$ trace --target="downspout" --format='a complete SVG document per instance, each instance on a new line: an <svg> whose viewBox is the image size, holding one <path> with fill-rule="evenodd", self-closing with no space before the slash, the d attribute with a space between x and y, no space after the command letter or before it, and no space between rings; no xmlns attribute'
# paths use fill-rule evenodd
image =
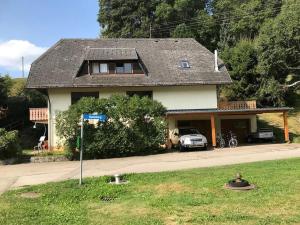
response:
<svg viewBox="0 0 300 225"><path fill-rule="evenodd" d="M51 103L50 98L48 93L48 89L47 91L47 96L46 94L48 101L48 149L51 150L52 150L52 136L51 138L52 132L52 125L51 120L52 122L51 118L52 114L51 116Z"/></svg>

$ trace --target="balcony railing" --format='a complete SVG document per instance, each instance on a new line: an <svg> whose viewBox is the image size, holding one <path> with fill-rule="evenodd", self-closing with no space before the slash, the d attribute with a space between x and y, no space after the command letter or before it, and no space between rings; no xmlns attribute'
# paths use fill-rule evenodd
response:
<svg viewBox="0 0 300 225"><path fill-rule="evenodd" d="M256 101L254 100L250 100L252 101L229 101L219 102L219 104L218 108L222 110L230 110L247 109L256 109Z"/></svg>
<svg viewBox="0 0 300 225"><path fill-rule="evenodd" d="M48 121L48 108L31 108L29 109L30 115L30 121L44 121L44 122Z"/></svg>

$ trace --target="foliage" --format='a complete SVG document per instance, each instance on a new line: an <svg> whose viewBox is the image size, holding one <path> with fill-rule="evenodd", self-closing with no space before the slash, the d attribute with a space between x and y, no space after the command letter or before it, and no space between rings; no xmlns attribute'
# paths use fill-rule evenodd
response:
<svg viewBox="0 0 300 225"><path fill-rule="evenodd" d="M298 180L300 169L300 158L285 160L269 161L227 166L157 173L129 174L124 177L131 182L125 185L112 185L107 183L108 177L84 178L84 186L78 187L78 180L69 180L61 182L53 182L41 185L31 186L9 191L0 195L0 225L23 225L27 224L36 225L50 225L112 224L152 225L173 224L204 224L208 225L219 224L241 224L245 225L262 224L300 224L299 211L299 184ZM255 184L258 188L252 191L240 192L223 189L224 184L235 175L238 170L246 179ZM20 196L28 192L40 194L40 197L29 199ZM109 202L100 201L101 196L113 197L116 199Z"/></svg>
<svg viewBox="0 0 300 225"><path fill-rule="evenodd" d="M26 78L11 78L8 74L4 77L5 79L5 85L6 89L5 90L7 98L6 97L5 104L9 108L8 117L8 122L14 120L23 120L24 122L28 122L29 114L29 108L42 107L46 107L47 105L46 99L43 94L36 90L26 89ZM1 79L0 84L1 86Z"/></svg>
<svg viewBox="0 0 300 225"><path fill-rule="evenodd" d="M7 99L9 90L12 84L11 79L8 75L2 76L0 73L0 106L5 106L6 104Z"/></svg>
<svg viewBox="0 0 300 225"><path fill-rule="evenodd" d="M1 128L0 129L0 159L6 159L10 158L17 157L19 156L21 152L21 148L19 142L18 136L18 132L16 131L10 131L8 133L5 129Z"/></svg>
<svg viewBox="0 0 300 225"><path fill-rule="evenodd" d="M57 117L57 134L66 141L69 149L73 150L76 146L76 140L79 133L78 125L82 113L101 113L107 115L109 119L105 122L100 123L96 126L85 123L84 130L84 141L85 157L91 158L121 156L127 155L149 153L159 149L161 145L165 143L165 122L163 117L165 112L165 108L161 104L146 97L140 98L137 96L131 97L116 95L108 99L83 98L77 103L71 106L67 111L60 113Z"/></svg>
<svg viewBox="0 0 300 225"><path fill-rule="evenodd" d="M256 92L259 87L258 79L258 74L256 73L257 57L257 53L252 41L247 39L243 39L238 42L236 46L232 48L228 47L225 48L221 55L222 59L226 62L227 69L228 69L232 79L234 81L232 85L223 88L224 93L225 91L225 96L230 100L247 100L250 96L254 96Z"/></svg>

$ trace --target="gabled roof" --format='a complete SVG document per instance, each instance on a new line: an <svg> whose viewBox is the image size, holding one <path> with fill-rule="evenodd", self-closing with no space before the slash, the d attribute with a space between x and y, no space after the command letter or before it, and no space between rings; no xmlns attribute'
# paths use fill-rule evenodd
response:
<svg viewBox="0 0 300 225"><path fill-rule="evenodd" d="M230 77L223 63L219 59L219 72L214 72L214 54L193 39L108 39L100 38L98 39L62 39L36 60L32 63L27 83L27 88L77 87L96 87L129 86L167 86L188 85L211 84L224 84L231 83ZM110 60L133 59L138 58L139 62L144 66L147 71L147 75L140 74L94 75L87 74L79 77L76 76L84 60L91 59L95 59L100 60L109 58ZM184 69L180 67L180 60L188 60L190 68Z"/></svg>

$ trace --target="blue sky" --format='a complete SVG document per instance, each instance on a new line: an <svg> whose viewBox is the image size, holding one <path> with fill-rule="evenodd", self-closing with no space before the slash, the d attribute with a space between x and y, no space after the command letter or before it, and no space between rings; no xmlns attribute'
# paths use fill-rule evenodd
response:
<svg viewBox="0 0 300 225"><path fill-rule="evenodd" d="M12 76L17 77L21 77L21 57L24 56L25 60L25 75L27 75L29 68L31 62L60 39L63 38L95 38L99 37L100 31L99 23L97 21L97 16L99 8L98 4L98 0L0 0L0 73L4 74L8 73Z"/></svg>

